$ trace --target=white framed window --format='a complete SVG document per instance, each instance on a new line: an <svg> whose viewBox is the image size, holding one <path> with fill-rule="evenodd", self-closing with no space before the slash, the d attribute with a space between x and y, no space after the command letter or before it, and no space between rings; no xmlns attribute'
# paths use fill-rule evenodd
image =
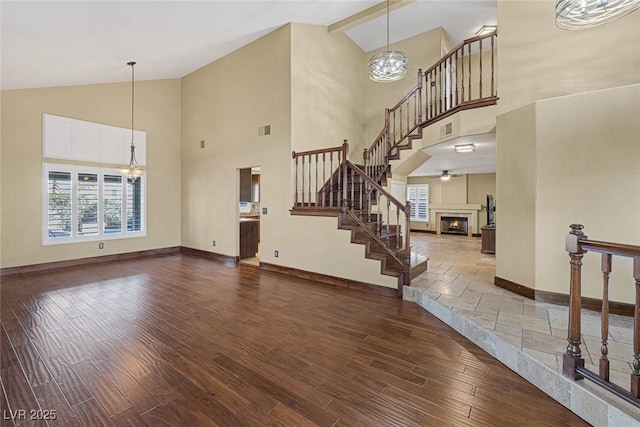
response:
<svg viewBox="0 0 640 427"><path fill-rule="evenodd" d="M146 182L145 175L133 180L113 169L83 166L45 163L43 167L43 220L42 239L43 245L48 245L110 239L141 237L146 236Z"/></svg>
<svg viewBox="0 0 640 427"><path fill-rule="evenodd" d="M132 137L131 129L86 121L44 113L42 121L43 135L43 157L52 159L71 160L86 162L109 164L118 164L127 165L129 161L130 146ZM136 159L140 165L146 165L146 132L135 129L133 135L136 148Z"/></svg>
<svg viewBox="0 0 640 427"><path fill-rule="evenodd" d="M407 199L411 205L411 215L410 219L413 221L428 221L429 189L429 184L407 184Z"/></svg>

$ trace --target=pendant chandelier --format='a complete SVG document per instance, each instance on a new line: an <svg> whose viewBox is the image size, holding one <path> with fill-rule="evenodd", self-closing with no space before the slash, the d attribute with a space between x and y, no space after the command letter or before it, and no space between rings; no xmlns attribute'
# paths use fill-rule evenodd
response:
<svg viewBox="0 0 640 427"><path fill-rule="evenodd" d="M389 0L387 0L387 50L373 56L369 61L368 74L370 79L377 82L386 82L399 80L406 76L408 67L408 57L404 52L390 50L389 45Z"/></svg>
<svg viewBox="0 0 640 427"><path fill-rule="evenodd" d="M624 16L640 7L640 0L557 0L556 5L556 26L561 29L566 29L570 30L588 28L594 27L609 22Z"/></svg>
<svg viewBox="0 0 640 427"><path fill-rule="evenodd" d="M136 63L132 61L127 63L127 65L131 66L131 134L130 157L130 161L127 168L118 169L121 173L126 174L129 179L136 179L142 175L143 175L146 169L144 166L139 165L136 159L135 154L134 127L134 105L135 95L134 72L134 67Z"/></svg>

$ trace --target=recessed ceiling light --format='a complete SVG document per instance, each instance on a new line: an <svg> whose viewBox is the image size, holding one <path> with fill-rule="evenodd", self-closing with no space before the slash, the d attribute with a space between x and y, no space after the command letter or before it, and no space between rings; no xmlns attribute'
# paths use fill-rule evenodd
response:
<svg viewBox="0 0 640 427"><path fill-rule="evenodd" d="M458 152L459 153L463 153L474 152L475 150L475 146L472 142L468 144L462 144L454 145L454 151Z"/></svg>
<svg viewBox="0 0 640 427"><path fill-rule="evenodd" d="M477 31L476 32L476 36L480 36L491 33L497 30L497 25L484 25Z"/></svg>

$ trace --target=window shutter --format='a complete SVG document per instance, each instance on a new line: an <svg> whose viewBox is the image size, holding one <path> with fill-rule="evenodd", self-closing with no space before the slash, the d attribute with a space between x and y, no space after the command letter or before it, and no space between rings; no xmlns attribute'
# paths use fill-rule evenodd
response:
<svg viewBox="0 0 640 427"><path fill-rule="evenodd" d="M135 179L127 178L127 231L138 231L142 230L143 224L143 204L144 198L142 180L142 176Z"/></svg>
<svg viewBox="0 0 640 427"><path fill-rule="evenodd" d="M72 191L71 172L49 171L47 180L48 184L48 201L47 218L46 222L47 226L47 233L49 238L71 237L72 205Z"/></svg>
<svg viewBox="0 0 640 427"><path fill-rule="evenodd" d="M123 177L119 175L104 175L103 182L103 210L104 232L107 233L113 234L122 232L123 202L122 198L123 192Z"/></svg>
<svg viewBox="0 0 640 427"><path fill-rule="evenodd" d="M97 235L99 230L98 223L98 178L96 174L83 173L79 173L77 181L77 204L78 208L77 227L77 232L79 236Z"/></svg>
<svg viewBox="0 0 640 427"><path fill-rule="evenodd" d="M407 197L411 205L411 219L418 220L427 221L428 219L429 184L411 184L408 186Z"/></svg>

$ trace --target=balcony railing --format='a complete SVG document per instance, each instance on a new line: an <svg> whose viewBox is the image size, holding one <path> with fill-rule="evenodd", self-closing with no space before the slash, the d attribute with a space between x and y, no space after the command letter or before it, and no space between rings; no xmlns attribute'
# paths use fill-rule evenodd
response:
<svg viewBox="0 0 640 427"><path fill-rule="evenodd" d="M497 88L495 76L496 62L497 32L494 32L464 40L423 73L420 69L417 76L417 84L394 106L385 110L385 126L368 149L364 151L365 170L376 182L387 169L390 160L398 155L398 151L412 136L420 137L422 128L462 110L497 104Z"/></svg>
<svg viewBox="0 0 640 427"><path fill-rule="evenodd" d="M569 254L571 270L570 279L570 294L568 340L568 345L563 358L563 372L565 376L577 380L586 378L601 386L610 392L640 408L640 246L589 240L587 236L582 232L583 226L579 224L572 224L570 233L566 239L566 249ZM610 362L608 358L609 316L609 279L612 268L612 256L629 258L633 259L633 275L635 290L635 298L633 340L633 359L631 363L633 368L630 374L630 385L628 390L610 381ZM601 253L601 266L603 285L601 315L601 353L598 373L593 372L585 367L581 351L581 306L582 302L581 287L581 269L583 255L589 251Z"/></svg>

